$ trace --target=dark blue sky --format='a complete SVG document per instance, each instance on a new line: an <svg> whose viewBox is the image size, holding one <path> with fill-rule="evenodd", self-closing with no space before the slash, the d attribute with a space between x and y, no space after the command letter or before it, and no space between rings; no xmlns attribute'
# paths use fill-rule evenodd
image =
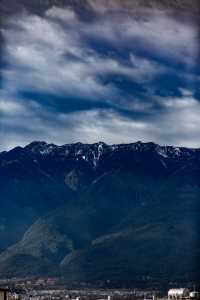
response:
<svg viewBox="0 0 200 300"><path fill-rule="evenodd" d="M112 12L105 11L92 19L83 18L83 12L76 13L72 8L64 8L52 7L41 16L36 15L25 12L10 19L3 29L4 44L1 60L1 75L2 81L0 107L0 126L1 150L28 143L34 140L43 140L60 144L80 141L85 142L95 142L100 140L109 143L133 142L137 140L157 142L163 144L183 145L193 147L200 147L200 136L199 132L200 124L200 105L197 87L200 78L197 68L198 45L197 41L198 35L196 27L192 23L176 19L165 12L160 10L145 10L136 15L132 15L119 10Z"/></svg>

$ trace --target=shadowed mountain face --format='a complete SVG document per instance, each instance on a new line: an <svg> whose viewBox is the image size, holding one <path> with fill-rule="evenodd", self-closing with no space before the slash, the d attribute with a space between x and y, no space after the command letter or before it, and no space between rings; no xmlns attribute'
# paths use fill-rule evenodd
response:
<svg viewBox="0 0 200 300"><path fill-rule="evenodd" d="M68 281L82 281L97 282L98 280L114 282L123 282L145 278L167 280L185 280L198 278L200 253L199 248L199 239L200 235L198 222L200 211L200 150L174 147L164 147L151 143L137 143L125 145L108 145L100 143L90 145L81 143L59 146L42 142L34 142L24 148L19 147L0 154L0 179L1 201L0 224L0 246L2 252L0 256L0 272L1 276L55 275L64 275Z"/></svg>

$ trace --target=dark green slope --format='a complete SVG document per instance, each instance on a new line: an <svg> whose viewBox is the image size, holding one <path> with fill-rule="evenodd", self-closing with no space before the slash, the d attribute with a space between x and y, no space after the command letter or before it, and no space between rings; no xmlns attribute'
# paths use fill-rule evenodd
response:
<svg viewBox="0 0 200 300"><path fill-rule="evenodd" d="M0 153L0 199L1 203L0 218L0 252L15 242L21 239L22 235L37 218L45 214L60 205L62 205L72 198L76 197L71 189L67 187L64 180L58 180L58 178L49 172L49 170L43 167L38 161L22 148L19 147L5 153Z"/></svg>
<svg viewBox="0 0 200 300"><path fill-rule="evenodd" d="M3 167L0 171L5 173L5 165L10 164L12 168L7 170L6 177L12 185L17 177L20 188L28 179L35 178L29 187L30 198L28 193L23 194L24 189L18 189L19 197L15 198L9 189L5 188L6 194L11 193L10 199L20 211L22 200L24 204L24 212L29 205L36 214L34 221L31 217L28 221L33 224L26 230L19 235L19 241L0 254L0 277L23 276L39 276L60 275L65 276L67 281L86 281L90 282L105 281L122 283L131 280L140 280L144 278L159 278L163 280L173 280L194 279L199 276L200 246L199 218L200 212L200 150L192 150L183 148L161 147L152 143L143 144L139 143L128 145L108 146L102 143L91 145L76 144L59 147L38 143L25 147L23 159L17 152L16 157L22 167L18 168L16 174L13 169L13 153L0 155L0 160ZM12 229L7 231L8 237L12 239ZM40 170L34 168L32 161L38 165ZM49 189L44 189L45 185L40 180L48 185ZM43 190L48 198L44 198ZM47 180L43 173L48 174ZM15 226L15 220L10 226ZM20 220L20 215L15 217ZM34 188L37 182L38 188Z"/></svg>
<svg viewBox="0 0 200 300"><path fill-rule="evenodd" d="M191 184L191 171L188 178L181 173L174 175L165 182L165 184L160 186L160 192L156 195L152 195L153 201L147 202L144 207L137 207L121 220L111 229L111 233L108 233L94 240L89 248L77 253L73 256L67 256L62 262L61 266L67 277L82 280L108 280L121 283L131 280L129 278L136 279L150 276L161 280L199 279L200 243L199 239L200 235L199 223L200 203L200 191L194 176L193 178L194 182Z"/></svg>
<svg viewBox="0 0 200 300"><path fill-rule="evenodd" d="M71 201L66 205L54 210L36 222L25 234L22 240L0 256L0 268L1 274L22 276L29 275L53 274L64 275L68 281L84 281L95 282L99 280L123 283L131 278L136 280L150 277L164 279L190 279L197 278L199 274L199 263L200 256L199 245L200 185L200 172L199 163L185 161L180 163L166 166L155 154L150 153L136 156L132 159L120 151L116 156L109 156L109 164L105 155L104 160L107 164L98 166L105 171L98 176L86 187L80 189L78 196L79 200ZM147 159L151 154L151 160Z"/></svg>

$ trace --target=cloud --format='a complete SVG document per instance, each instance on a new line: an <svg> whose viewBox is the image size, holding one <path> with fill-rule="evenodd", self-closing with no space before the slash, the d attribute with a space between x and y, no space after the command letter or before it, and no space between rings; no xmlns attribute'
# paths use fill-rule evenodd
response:
<svg viewBox="0 0 200 300"><path fill-rule="evenodd" d="M104 14L109 12L122 11L131 13L135 14L139 12L144 10L144 8L159 9L157 8L164 9L168 12L172 12L175 11L178 16L185 13L187 14L194 13L198 13L198 5L197 1L190 1L190 2L182 0L183 1L164 1L156 0L158 1L133 0L135 1L129 0L100 0L102 1L96 0L87 0L87 1L95 12Z"/></svg>
<svg viewBox="0 0 200 300"><path fill-rule="evenodd" d="M92 143L100 140L110 144L121 143L127 143L139 140L146 141L153 141L164 145L169 144L179 146L198 147L200 122L199 118L200 110L200 104L196 99L182 98L178 99L170 99L170 105L158 114L139 118L122 115L111 109L96 109L88 111L70 113L70 114L63 113L55 114L33 102L28 105L22 101L20 108L11 105L13 114L5 114L3 117L3 129L6 128L6 136L4 130L0 131L1 145L1 150L5 150L17 145L24 145L34 140L43 140L60 144L70 143L80 141L87 143ZM184 102L184 105L177 105L178 101Z"/></svg>
<svg viewBox="0 0 200 300"><path fill-rule="evenodd" d="M155 10L149 10L141 11L139 15L131 15L113 16L104 17L102 23L98 21L94 23L92 27L83 27L82 31L84 31L89 35L97 36L115 45L116 49L123 43L123 47L138 48L154 53L162 57L167 57L174 61L178 61L184 63L191 63L198 54L198 30L191 21L180 20L168 15L164 11L153 9Z"/></svg>
<svg viewBox="0 0 200 300"><path fill-rule="evenodd" d="M199 103L200 102L196 99L190 96L191 97L187 96L189 97L177 98L173 98L165 99L165 102L164 100L163 104L166 108L175 109L180 109L189 108L198 107Z"/></svg>
<svg viewBox="0 0 200 300"><path fill-rule="evenodd" d="M122 22L118 22L121 17L100 19L91 23L79 21L74 11L70 9L64 9L53 7L46 12L45 17L41 17L34 15L25 15L20 19L13 19L11 23L12 27L4 31L4 35L6 42L6 52L7 62L11 65L11 70L5 71L4 76L5 81L11 86L15 83L17 89L28 88L51 91L69 92L70 95L78 93L87 97L97 91L97 97L110 97L114 90L112 85L106 86L105 83L99 80L99 76L106 75L114 75L118 74L129 78L137 82L143 82L151 79L165 71L163 66L149 58L141 57L134 53L136 49L142 47L152 52L159 52L159 55L165 55L170 56L172 60L177 59L184 62L194 60L196 53L196 45L195 41L197 33L191 25L181 23L167 16L162 12L153 12L145 18L123 17ZM117 47L123 48L129 45L129 54L127 61L123 61L118 58L102 54L88 43L87 38L106 39ZM61 18L64 24L58 22Z"/></svg>
<svg viewBox="0 0 200 300"><path fill-rule="evenodd" d="M171 17L165 15L165 13L156 11L147 19L141 22L134 21L134 24L131 19L122 26L122 30L125 32L127 37L138 40L137 42L148 46L156 52L169 57L173 60L176 59L181 61L190 62L194 62L194 57L197 56L198 51L197 46L198 34L197 30L194 30L194 26L192 24L184 23ZM190 42L190 46L188 48L188 42Z"/></svg>
<svg viewBox="0 0 200 300"><path fill-rule="evenodd" d="M5 115L9 116L13 116L17 114L21 114L24 110L24 108L21 104L16 102L17 101L13 101L5 100L1 99L0 104L0 116Z"/></svg>
<svg viewBox="0 0 200 300"><path fill-rule="evenodd" d="M40 107L40 114L33 110L29 111L22 115L4 119L4 124L7 128L6 138L5 140L4 131L0 132L0 137L2 141L1 146L2 150L8 149L16 145L24 145L34 140L43 140L60 144L76 142L80 140L80 136L82 142L91 143L101 140L110 143L127 142L131 140L136 140L140 138L142 133L145 140L148 137L143 134L149 131L147 122L130 120L117 114L111 110L96 110L67 114L62 113L55 115L44 111Z"/></svg>
<svg viewBox="0 0 200 300"><path fill-rule="evenodd" d="M65 31L58 23L36 16L26 16L21 20L12 21L19 28L19 32L9 30L4 33L7 43L6 51L7 61L11 67L4 71L4 79L8 89L12 88L17 90L30 89L37 91L57 93L64 93L76 96L82 95L86 97L90 97L95 94L97 98L112 93L112 89L101 83L96 77L94 71L96 58L100 60L97 55L91 53L92 57L88 58L90 49L82 49L79 39L73 36L71 32ZM55 10L53 14L51 11L51 15L55 15ZM69 59L70 55L74 59Z"/></svg>
<svg viewBox="0 0 200 300"><path fill-rule="evenodd" d="M189 97L193 96L193 91L186 88L179 88L179 90L182 96L186 96Z"/></svg>
<svg viewBox="0 0 200 300"><path fill-rule="evenodd" d="M23 14L20 18L12 18L3 32L5 42L4 53L4 59L6 63L2 70L3 86L0 102L1 129L0 134L2 150L18 144L23 145L34 140L44 140L60 144L79 141L86 142L95 142L99 140L111 143L131 142L137 140L152 141L179 145L198 146L198 136L200 105L198 100L194 96L193 86L185 86L183 81L185 77L197 77L192 71L197 55L197 30L189 23L184 23L169 16L160 11L154 10L137 16L115 13L98 16L96 20L85 22L70 8L63 9L56 7L51 7L43 16ZM93 108L72 111L60 110L59 100L73 105L76 99L81 103L87 100L94 104ZM156 91L162 90L166 85L168 94L164 97ZM107 109L100 107L99 103L108 105ZM176 79L181 76L181 83ZM168 80L171 85L168 91Z"/></svg>
<svg viewBox="0 0 200 300"><path fill-rule="evenodd" d="M48 17L59 20L66 22L73 22L73 23L78 21L77 15L76 14L72 9L68 8L65 9L54 6L47 10L45 15Z"/></svg>
<svg viewBox="0 0 200 300"><path fill-rule="evenodd" d="M78 28L88 27L88 24L80 24L72 29L66 28L55 21L60 17L67 23L72 21L73 25L77 25L77 20L73 11L74 17L68 17L72 14L72 10L63 10L54 7L46 12L47 17L51 16L53 19L44 18L35 15L29 16L24 15L22 19L15 19L11 21L12 27L4 32L6 42L6 57L10 68L3 72L4 81L7 89L19 91L28 90L58 94L64 94L70 96L78 97L82 96L88 99L98 99L98 100L115 98L120 92L116 86L111 82L106 83L102 80L102 76L122 76L139 83L150 81L156 76L167 71L164 67L154 61L130 53L127 61L120 60L111 56L101 54L95 49L86 44Z"/></svg>

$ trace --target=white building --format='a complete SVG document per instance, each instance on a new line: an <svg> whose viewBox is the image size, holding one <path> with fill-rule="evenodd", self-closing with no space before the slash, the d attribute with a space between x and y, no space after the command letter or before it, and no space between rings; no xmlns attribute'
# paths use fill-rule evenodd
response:
<svg viewBox="0 0 200 300"><path fill-rule="evenodd" d="M9 290L8 289L0 288L0 300L7 300L8 298L8 294Z"/></svg>
<svg viewBox="0 0 200 300"><path fill-rule="evenodd" d="M97 299L100 300L111 300L111 296L110 295L106 298L108 299Z"/></svg>
<svg viewBox="0 0 200 300"><path fill-rule="evenodd" d="M188 295L190 294L188 289L186 288L178 288L176 289L170 289L168 292L168 299L182 299L190 296Z"/></svg>
<svg viewBox="0 0 200 300"><path fill-rule="evenodd" d="M191 293L190 291L190 298L193 299L200 299L200 293L196 291L192 291Z"/></svg>

